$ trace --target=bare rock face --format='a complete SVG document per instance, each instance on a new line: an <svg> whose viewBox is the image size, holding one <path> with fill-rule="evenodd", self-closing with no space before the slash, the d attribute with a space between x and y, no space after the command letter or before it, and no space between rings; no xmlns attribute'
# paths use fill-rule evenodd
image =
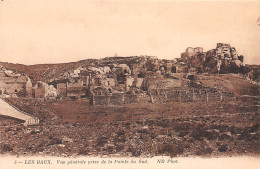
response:
<svg viewBox="0 0 260 169"><path fill-rule="evenodd" d="M190 47L187 48L185 52L181 54L181 58L188 66L188 72L190 72L194 71L200 73L204 72L213 73L237 73L242 71L244 56L241 55L239 56L234 46L233 48L230 44L222 43L217 43L217 45L215 49L210 50L206 52L203 52L203 48L199 47L194 48Z"/></svg>
<svg viewBox="0 0 260 169"><path fill-rule="evenodd" d="M231 49L230 51L231 47L230 44L218 43L217 44L216 53L218 58L224 59L231 59ZM223 57L224 55L224 58Z"/></svg>

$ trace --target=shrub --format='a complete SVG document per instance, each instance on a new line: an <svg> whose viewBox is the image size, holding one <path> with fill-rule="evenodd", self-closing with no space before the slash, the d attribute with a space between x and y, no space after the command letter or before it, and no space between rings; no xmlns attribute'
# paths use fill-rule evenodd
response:
<svg viewBox="0 0 260 169"><path fill-rule="evenodd" d="M212 153L213 152L213 148L212 148L208 146L203 146L203 145L199 147L196 151L196 155L201 156L208 155Z"/></svg>
<svg viewBox="0 0 260 169"><path fill-rule="evenodd" d="M221 140L227 140L231 139L231 136L230 136L225 133L224 133L219 136L219 140L223 141Z"/></svg>
<svg viewBox="0 0 260 169"><path fill-rule="evenodd" d="M133 156L136 157L140 157L141 153L140 150L135 149L131 149L133 150L131 151Z"/></svg>
<svg viewBox="0 0 260 169"><path fill-rule="evenodd" d="M177 131L183 131L183 130L187 131L191 129L193 125L191 123L177 122L173 122L173 129Z"/></svg>
<svg viewBox="0 0 260 169"><path fill-rule="evenodd" d="M201 130L195 130L191 132L190 137L192 137L196 140L201 141L204 139L201 137L205 136L203 135L203 131Z"/></svg>
<svg viewBox="0 0 260 169"><path fill-rule="evenodd" d="M36 131L33 130L29 133L33 135L36 134Z"/></svg>
<svg viewBox="0 0 260 169"><path fill-rule="evenodd" d="M238 136L238 140L247 140L249 138L249 134L247 133L243 132Z"/></svg>
<svg viewBox="0 0 260 169"><path fill-rule="evenodd" d="M140 129L136 132L141 133L148 134L149 132L149 130L147 129Z"/></svg>
<svg viewBox="0 0 260 169"><path fill-rule="evenodd" d="M111 146L108 146L107 150L110 154L111 153L114 151L114 148Z"/></svg>
<svg viewBox="0 0 260 169"><path fill-rule="evenodd" d="M216 129L220 131L221 133L226 132L228 131L229 127L230 126L224 125L212 125L211 129L212 127L212 129Z"/></svg>
<svg viewBox="0 0 260 169"><path fill-rule="evenodd" d="M153 132L151 132L151 136L150 134L151 139L155 139L158 135L157 133Z"/></svg>
<svg viewBox="0 0 260 169"><path fill-rule="evenodd" d="M78 153L80 155L88 155L89 151L89 149L87 149L83 147L82 149L81 147Z"/></svg>
<svg viewBox="0 0 260 169"><path fill-rule="evenodd" d="M218 137L219 135L220 134L214 131L205 131L203 134L205 138L207 138L209 140L216 140Z"/></svg>
<svg viewBox="0 0 260 169"><path fill-rule="evenodd" d="M167 128L172 126L171 122L168 120L161 120L157 122L157 126L160 126L164 128Z"/></svg>
<svg viewBox="0 0 260 169"><path fill-rule="evenodd" d="M120 142L125 142L126 141L126 137L124 135L119 137L118 137L117 141Z"/></svg>
<svg viewBox="0 0 260 169"><path fill-rule="evenodd" d="M216 140L218 138L219 134L217 132L213 131L206 131L204 128L200 127L191 132L190 136L194 138L196 140L202 141L203 139L203 137L209 140Z"/></svg>
<svg viewBox="0 0 260 169"><path fill-rule="evenodd" d="M123 130L119 130L117 133L118 136L124 136L125 135L125 131Z"/></svg>
<svg viewBox="0 0 260 169"><path fill-rule="evenodd" d="M3 143L5 144L1 145L1 151L4 153L8 152L12 152L13 150L13 146L8 144Z"/></svg>
<svg viewBox="0 0 260 169"><path fill-rule="evenodd" d="M182 132L181 130L178 134L179 137L183 137L189 134L189 132L184 130Z"/></svg>
<svg viewBox="0 0 260 169"><path fill-rule="evenodd" d="M158 148L158 153L161 154L168 154L172 157L175 157L183 153L184 151L184 146L179 144L167 143L165 143L161 145Z"/></svg>
<svg viewBox="0 0 260 169"><path fill-rule="evenodd" d="M133 153L132 154L132 156L137 157L139 157L141 154L140 150L135 149L137 148L132 148L130 147L125 151Z"/></svg>
<svg viewBox="0 0 260 169"><path fill-rule="evenodd" d="M116 151L119 152L123 150L124 150L124 145L117 145L116 147Z"/></svg>
<svg viewBox="0 0 260 169"><path fill-rule="evenodd" d="M12 128L8 127L9 128L5 129L5 133L6 132L12 131Z"/></svg>
<svg viewBox="0 0 260 169"><path fill-rule="evenodd" d="M105 137L99 137L97 140L97 146L101 146L100 147L104 146L105 142L106 144L108 139Z"/></svg>
<svg viewBox="0 0 260 169"><path fill-rule="evenodd" d="M219 152L226 152L228 148L229 147L225 144L221 145L218 149Z"/></svg>

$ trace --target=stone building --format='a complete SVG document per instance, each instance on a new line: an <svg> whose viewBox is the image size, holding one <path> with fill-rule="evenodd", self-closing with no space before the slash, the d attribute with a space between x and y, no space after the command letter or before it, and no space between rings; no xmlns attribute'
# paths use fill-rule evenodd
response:
<svg viewBox="0 0 260 169"><path fill-rule="evenodd" d="M78 98L86 96L87 92L87 87L88 79L87 82L83 82L85 81L80 79L75 80L74 78L73 82L59 83L57 85L57 96L62 97L76 97Z"/></svg>
<svg viewBox="0 0 260 169"><path fill-rule="evenodd" d="M187 59L195 56L201 53L203 53L203 48L201 47L191 48L193 47L188 47L185 52L181 54L181 58L185 59L183 60L187 60Z"/></svg>
<svg viewBox="0 0 260 169"><path fill-rule="evenodd" d="M56 98L57 96L57 92L56 88L52 85L48 85L47 83L43 82L39 82L41 81L37 82L35 86L33 88L33 97L36 98Z"/></svg>
<svg viewBox="0 0 260 169"><path fill-rule="evenodd" d="M62 97L66 97L67 95L67 88L66 83L58 83L57 86L57 96Z"/></svg>
<svg viewBox="0 0 260 169"><path fill-rule="evenodd" d="M32 83L29 77L25 75L21 74L14 73L11 71L9 71L2 67L0 67L0 95L8 95L12 97L27 97L25 96L31 97L32 95Z"/></svg>

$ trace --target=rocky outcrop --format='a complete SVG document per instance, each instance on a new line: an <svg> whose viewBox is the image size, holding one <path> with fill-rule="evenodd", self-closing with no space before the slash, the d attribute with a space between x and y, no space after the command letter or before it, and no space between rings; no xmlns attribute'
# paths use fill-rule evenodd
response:
<svg viewBox="0 0 260 169"><path fill-rule="evenodd" d="M207 52L203 52L203 48L199 47L196 48L188 47L185 52L181 54L181 59L185 62L187 66L188 72L194 72L201 73L205 72L212 73L248 73L246 70L245 66L243 65L244 57L243 55L238 55L236 49L229 44L221 43L217 43L217 44L216 48L208 51Z"/></svg>

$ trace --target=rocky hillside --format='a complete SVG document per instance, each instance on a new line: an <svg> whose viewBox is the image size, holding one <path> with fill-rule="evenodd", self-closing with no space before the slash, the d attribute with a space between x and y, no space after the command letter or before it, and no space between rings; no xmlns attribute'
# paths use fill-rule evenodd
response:
<svg viewBox="0 0 260 169"><path fill-rule="evenodd" d="M81 66L89 66L87 65L95 66L107 64L126 64L137 63L137 65L140 58L141 57L106 57L108 58L98 59L90 59L82 60L75 62L64 63L54 64L42 64L30 65L16 64L5 62L0 62L0 64L8 70L12 70L14 72L27 74L32 80L33 82L40 81L48 82L51 79L60 77L63 73L72 70L76 69Z"/></svg>
<svg viewBox="0 0 260 169"><path fill-rule="evenodd" d="M233 93L237 96L241 95L245 95L258 96L259 94L259 90L258 92L259 85L251 83L250 82L250 81L246 79L243 75L235 74L222 74L220 75L209 75L211 76L205 75L199 75L197 81L200 82L205 85L210 87L217 88L221 90L228 91Z"/></svg>
<svg viewBox="0 0 260 169"><path fill-rule="evenodd" d="M24 73L28 75L32 80L33 82L40 81L48 81L48 79L51 79L55 77L59 77L63 72L73 69L75 69L80 66L83 65L87 64L92 60L85 60L81 61L68 63L52 64L46 64L28 65L16 64L5 62L0 62L0 64L8 70L12 70L13 72Z"/></svg>
<svg viewBox="0 0 260 169"><path fill-rule="evenodd" d="M134 66L136 70L140 68L141 69L144 64L146 71L154 71L158 69L161 70L160 65L167 65L168 63L175 64L177 63L172 60L160 60L155 57L147 56L133 56L129 57L109 57L101 59L91 59L83 60L76 62L65 63L55 64L46 64L28 65L16 64L4 62L0 62L0 64L8 70L12 70L14 72L27 74L32 80L33 84L37 81L50 82L56 78L58 79L67 72L75 70L80 67L87 67L89 66L98 68L103 66L117 64L124 64L128 65L131 70ZM245 76L255 81L259 81L260 65L246 65L245 68L252 70L248 73L240 76L237 73L237 77L235 74L227 75L223 74L219 76L211 75L213 76L198 76L202 83L208 86L217 87L217 88L221 87L236 94L241 95L258 95L258 85L250 83L249 79L245 81Z"/></svg>

